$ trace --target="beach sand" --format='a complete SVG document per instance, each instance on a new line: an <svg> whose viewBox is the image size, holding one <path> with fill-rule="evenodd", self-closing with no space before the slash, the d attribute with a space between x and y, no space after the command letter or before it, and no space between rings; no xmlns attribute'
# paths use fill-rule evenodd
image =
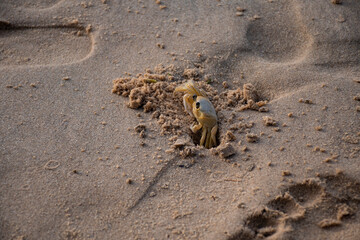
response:
<svg viewBox="0 0 360 240"><path fill-rule="evenodd" d="M359 239L360 226L360 2L356 0L313 0L173 1L57 0L1 0L0 8L0 239L290 239ZM217 139L221 146L209 150L199 146L199 134L190 133L189 126L196 122L183 108L181 94L173 94L174 87L192 78L207 93L217 111L219 128Z"/></svg>

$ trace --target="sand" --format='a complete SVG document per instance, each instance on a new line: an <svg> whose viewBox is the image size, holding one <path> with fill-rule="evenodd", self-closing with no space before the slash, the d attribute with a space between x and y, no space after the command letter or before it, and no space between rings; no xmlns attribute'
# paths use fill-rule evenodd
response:
<svg viewBox="0 0 360 240"><path fill-rule="evenodd" d="M0 8L0 239L347 239L356 240L360 233L360 70L360 2L356 0L286 1L282 0L210 1L126 1L104 0L75 1L65 0L1 0ZM207 93L217 112L219 122L218 147L209 150L199 146L200 135L191 133L189 126L196 122L183 108L181 94L173 94L173 88L191 78Z"/></svg>

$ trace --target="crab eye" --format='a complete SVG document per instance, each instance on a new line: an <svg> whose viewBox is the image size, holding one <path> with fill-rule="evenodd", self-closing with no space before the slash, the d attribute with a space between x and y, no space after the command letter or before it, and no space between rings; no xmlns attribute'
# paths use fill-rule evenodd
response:
<svg viewBox="0 0 360 240"><path fill-rule="evenodd" d="M197 95L195 93L192 97L194 101L197 99Z"/></svg>
<svg viewBox="0 0 360 240"><path fill-rule="evenodd" d="M200 102L196 102L196 108L199 109L200 107Z"/></svg>

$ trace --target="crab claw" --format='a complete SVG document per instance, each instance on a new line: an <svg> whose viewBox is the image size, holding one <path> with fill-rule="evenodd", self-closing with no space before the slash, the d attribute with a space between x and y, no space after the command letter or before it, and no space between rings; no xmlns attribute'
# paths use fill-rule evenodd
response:
<svg viewBox="0 0 360 240"><path fill-rule="evenodd" d="M185 92L187 94L200 96L207 97L206 93L203 90L196 88L196 85L194 81L192 80L190 80L186 82L175 88L175 92Z"/></svg>
<svg viewBox="0 0 360 240"><path fill-rule="evenodd" d="M185 94L183 97L183 104L186 111L192 116L194 116L192 110L192 106L194 102L197 97L197 95L195 95L195 94L191 96L190 94Z"/></svg>

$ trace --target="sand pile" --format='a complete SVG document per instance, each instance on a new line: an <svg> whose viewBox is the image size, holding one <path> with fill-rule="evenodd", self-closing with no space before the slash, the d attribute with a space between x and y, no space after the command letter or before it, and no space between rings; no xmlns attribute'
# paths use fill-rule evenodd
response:
<svg viewBox="0 0 360 240"><path fill-rule="evenodd" d="M154 71L147 69L145 73L140 73L133 77L126 77L114 79L112 92L122 96L128 98L127 107L134 109L142 109L146 113L152 113L152 118L156 119L160 127L162 135L170 135L176 137L170 138L173 142L177 140L176 136L180 136L185 134L189 135L193 138L194 142L198 144L199 134L193 134L188 128L196 119L188 115L184 110L182 99L182 94L174 92L176 86L190 79L195 80L199 88L205 90L210 100L213 104L218 114L222 115L222 110L240 112L248 109L267 113L268 109L264 106L268 102L260 99L254 86L250 83L244 84L243 88L238 88L234 90L228 89L227 84L222 84L223 86L220 93L215 87L203 80L199 69L195 68L181 71L177 69L172 65L164 68L161 64L156 67ZM220 131L220 137L222 146L219 151L221 156L229 157L233 154L223 154L224 143L235 140L235 136L231 137L232 131ZM242 123L231 126L225 122L222 125L221 118L219 124L221 129L241 130L244 127Z"/></svg>

